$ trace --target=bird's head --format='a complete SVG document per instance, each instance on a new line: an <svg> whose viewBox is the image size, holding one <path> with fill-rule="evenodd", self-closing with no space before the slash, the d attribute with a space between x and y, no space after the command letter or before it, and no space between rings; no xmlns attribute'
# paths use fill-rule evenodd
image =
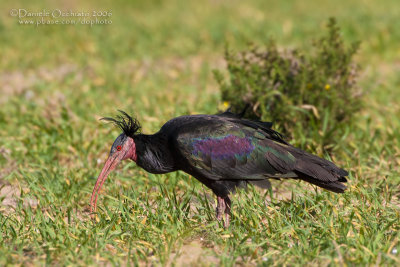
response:
<svg viewBox="0 0 400 267"><path fill-rule="evenodd" d="M119 127L123 132L117 137L112 146L107 160L104 165L103 169L99 175L92 193L90 207L91 212L96 211L97 201L98 195L101 188L110 172L117 166L120 161L127 159L131 159L136 161L137 157L136 152L136 147L135 143L134 138L139 132L141 127L138 121L130 116L126 112L120 111L123 115L118 115L117 118L103 118L102 120L108 121L113 123Z"/></svg>

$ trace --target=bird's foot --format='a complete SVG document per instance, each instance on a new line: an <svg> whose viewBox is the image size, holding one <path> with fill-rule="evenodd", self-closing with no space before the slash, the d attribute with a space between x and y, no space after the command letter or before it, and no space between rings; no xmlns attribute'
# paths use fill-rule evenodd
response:
<svg viewBox="0 0 400 267"><path fill-rule="evenodd" d="M217 205L216 212L216 216L219 221L223 220L223 224L224 228L227 228L229 226L230 218L230 210L231 202L229 198L230 197L227 197L223 198L218 196L217 199ZM225 215L225 218L223 218L224 216L222 215Z"/></svg>

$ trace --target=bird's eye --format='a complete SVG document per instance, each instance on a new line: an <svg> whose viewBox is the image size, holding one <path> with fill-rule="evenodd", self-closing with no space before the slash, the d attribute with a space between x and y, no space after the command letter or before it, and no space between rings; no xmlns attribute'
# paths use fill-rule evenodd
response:
<svg viewBox="0 0 400 267"><path fill-rule="evenodd" d="M116 148L119 152L122 148L119 144Z"/></svg>

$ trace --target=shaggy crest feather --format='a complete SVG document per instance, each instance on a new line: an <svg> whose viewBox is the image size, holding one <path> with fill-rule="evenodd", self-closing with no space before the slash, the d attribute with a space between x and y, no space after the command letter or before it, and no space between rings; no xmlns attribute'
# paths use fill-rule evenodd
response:
<svg viewBox="0 0 400 267"><path fill-rule="evenodd" d="M140 133L141 126L137 119L134 118L129 115L125 112L120 110L117 110L123 115L117 115L116 118L106 117L102 118L101 120L107 121L113 123L121 129L124 133L126 135L132 138L135 134Z"/></svg>

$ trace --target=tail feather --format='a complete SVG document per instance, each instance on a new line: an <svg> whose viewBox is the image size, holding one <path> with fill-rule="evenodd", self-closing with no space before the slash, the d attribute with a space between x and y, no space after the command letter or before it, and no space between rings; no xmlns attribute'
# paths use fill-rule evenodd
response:
<svg viewBox="0 0 400 267"><path fill-rule="evenodd" d="M296 149L296 163L294 167L294 171L298 176L301 179L308 182L328 190L338 193L343 193L347 187L343 183L347 182L346 176L348 175L348 172L336 166L336 165L329 161L303 151Z"/></svg>
<svg viewBox="0 0 400 267"><path fill-rule="evenodd" d="M343 181L343 179L347 181L344 177L341 178L344 178L337 181L331 182L324 182L320 180L314 179L310 177L305 175L299 174L299 178L305 181L320 187L336 193L343 193L346 189L347 187L340 181Z"/></svg>

